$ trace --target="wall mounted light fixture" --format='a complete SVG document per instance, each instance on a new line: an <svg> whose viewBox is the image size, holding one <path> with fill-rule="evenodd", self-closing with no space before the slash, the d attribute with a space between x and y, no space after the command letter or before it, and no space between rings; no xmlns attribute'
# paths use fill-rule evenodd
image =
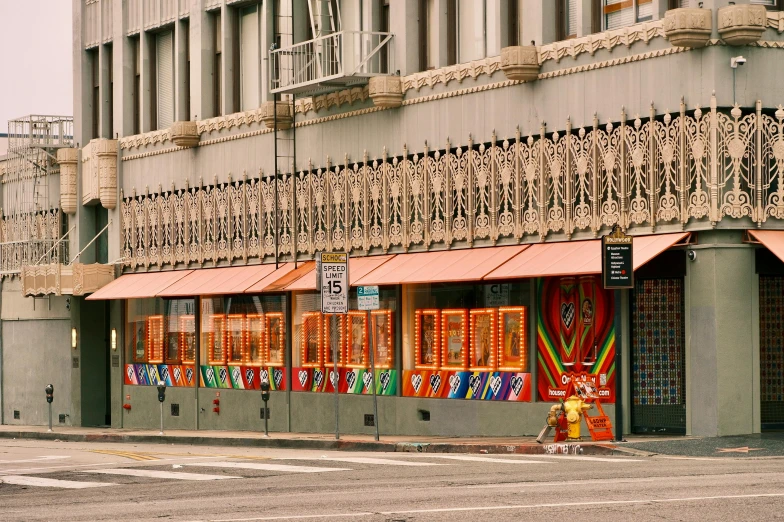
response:
<svg viewBox="0 0 784 522"><path fill-rule="evenodd" d="M74 326L71 330L71 347L74 349L78 348L77 347L77 331L75 327Z"/></svg>
<svg viewBox="0 0 784 522"><path fill-rule="evenodd" d="M111 348L114 352L117 348L117 332L116 328L112 328L111 331Z"/></svg>

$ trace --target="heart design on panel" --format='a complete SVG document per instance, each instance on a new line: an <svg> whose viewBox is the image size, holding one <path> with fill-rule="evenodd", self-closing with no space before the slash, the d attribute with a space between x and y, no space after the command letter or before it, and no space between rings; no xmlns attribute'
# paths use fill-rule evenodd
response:
<svg viewBox="0 0 784 522"><path fill-rule="evenodd" d="M269 375L268 370L261 370L260 373L260 382L265 382L269 383ZM251 374L251 378L248 379L248 381L252 381L252 372Z"/></svg>
<svg viewBox="0 0 784 522"><path fill-rule="evenodd" d="M206 373L207 380L209 381L213 380L215 376L214 371L212 368L208 368L207 372Z"/></svg>
<svg viewBox="0 0 784 522"><path fill-rule="evenodd" d="M437 393L440 387L441 383L441 379L440 375L436 374L432 374L434 375L431 375L429 381L430 381L430 385L434 393Z"/></svg>
<svg viewBox="0 0 784 522"><path fill-rule="evenodd" d="M350 371L346 373L346 380L349 389L352 389L354 384L356 381L356 374L354 371ZM334 380L333 383L334 385Z"/></svg>
<svg viewBox="0 0 784 522"><path fill-rule="evenodd" d="M300 370L298 373L298 379L300 383L301 386L304 387L307 381L308 377L308 372L305 370Z"/></svg>
<svg viewBox="0 0 784 522"><path fill-rule="evenodd" d="M562 303L560 308L561 318L566 329L571 328L575 318L575 307L574 303L570 302L571 303Z"/></svg>
<svg viewBox="0 0 784 522"><path fill-rule="evenodd" d="M499 376L493 376L490 380L490 387L492 391L494 396L497 396L502 386L502 378Z"/></svg>
<svg viewBox="0 0 784 522"><path fill-rule="evenodd" d="M481 390L481 381L482 381L481 377L476 375L472 375L469 379L469 385L472 390L473 396L477 396Z"/></svg>
<svg viewBox="0 0 784 522"><path fill-rule="evenodd" d="M224 368L220 368L219 373L220 382L225 384L228 377L228 373L226 369Z"/></svg>
<svg viewBox="0 0 784 522"><path fill-rule="evenodd" d="M382 387L382 390L386 390L390 382L390 376L389 372L382 372L379 377L380 382ZM420 378L420 384L421 382L421 376Z"/></svg>
<svg viewBox="0 0 784 522"><path fill-rule="evenodd" d="M238 382L241 378L241 372L239 368L235 366L232 370L232 379L236 382Z"/></svg>
<svg viewBox="0 0 784 522"><path fill-rule="evenodd" d="M517 376L513 376L510 381L510 384L515 395L515 396L519 396L522 390L523 384L524 383L523 378Z"/></svg>
<svg viewBox="0 0 784 522"><path fill-rule="evenodd" d="M181 376L181 371L179 367L175 367L173 372L175 381L179 381Z"/></svg>
<svg viewBox="0 0 784 522"><path fill-rule="evenodd" d="M366 391L370 391L371 388L370 388L373 381L373 377L371 373L367 372L366 371L363 375L363 379L364 385Z"/></svg>
<svg viewBox="0 0 784 522"><path fill-rule="evenodd" d="M129 365L126 371L129 381L133 381L134 375L135 377L134 369L133 367Z"/></svg>
<svg viewBox="0 0 784 522"><path fill-rule="evenodd" d="M193 376L193 371L191 368L187 368L186 371L186 378L188 383L192 382Z"/></svg>
<svg viewBox="0 0 784 522"><path fill-rule="evenodd" d="M324 376L322 371L320 370L315 370L313 373L313 381L318 389L321 385L323 381Z"/></svg>
<svg viewBox="0 0 784 522"><path fill-rule="evenodd" d="M329 376L330 382L334 388L339 381L339 374L333 371L330 371Z"/></svg>
<svg viewBox="0 0 784 522"><path fill-rule="evenodd" d="M413 374L411 377L411 383L414 389L415 393L418 393L422 383L422 376L419 374Z"/></svg>
<svg viewBox="0 0 784 522"><path fill-rule="evenodd" d="M456 394L461 384L461 379L459 375L458 374L454 374L449 377L450 390L452 394Z"/></svg>
<svg viewBox="0 0 784 522"><path fill-rule="evenodd" d="M281 383L282 383L283 373L281 370L277 369L273 369L272 372L275 385L276 389L280 389ZM307 374L306 377L307 379Z"/></svg>
<svg viewBox="0 0 784 522"><path fill-rule="evenodd" d="M169 374L168 369L165 365L161 368L160 375L161 381L165 382L169 380Z"/></svg>

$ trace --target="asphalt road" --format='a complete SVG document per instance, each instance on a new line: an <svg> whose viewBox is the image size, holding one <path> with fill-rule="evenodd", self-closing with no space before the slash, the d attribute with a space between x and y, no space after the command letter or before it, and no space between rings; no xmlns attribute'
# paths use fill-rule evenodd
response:
<svg viewBox="0 0 784 522"><path fill-rule="evenodd" d="M28 441L1 441L0 446L0 520L162 520L195 521L314 520L433 521L465 519L478 520L754 520L779 518L784 511L784 460L778 457L630 457L414 454L410 453L363 453L180 446Z"/></svg>

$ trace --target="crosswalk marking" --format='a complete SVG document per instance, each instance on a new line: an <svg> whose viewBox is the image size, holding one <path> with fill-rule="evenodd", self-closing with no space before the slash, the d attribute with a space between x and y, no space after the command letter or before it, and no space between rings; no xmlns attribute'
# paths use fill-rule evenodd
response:
<svg viewBox="0 0 784 522"><path fill-rule="evenodd" d="M307 473L329 472L342 471L351 471L350 469L342 468L313 467L311 466L299 466L276 464L272 464L248 462L208 462L206 463L191 463L183 464L188 466L209 467L213 467L237 469L249 469L267 471L279 471L284 472Z"/></svg>
<svg viewBox="0 0 784 522"><path fill-rule="evenodd" d="M431 457L464 461L483 462L497 463L518 464L543 464L546 462L534 460L511 459L476 456L460 455L433 455Z"/></svg>
<svg viewBox="0 0 784 522"><path fill-rule="evenodd" d="M614 457L616 458L606 457L580 456L573 455L517 455L520 457L526 457L538 459L540 458L549 459L558 459L564 461L573 460L577 460L601 462L623 463L630 462L640 462L643 460L637 459L633 459L622 457Z"/></svg>
<svg viewBox="0 0 784 522"><path fill-rule="evenodd" d="M298 457L287 458L285 457L279 457L274 460L316 460L340 462L351 463L381 465L404 466L437 466L442 464L423 462L413 462L409 461L380 458L366 457L323 457L319 459L312 458Z"/></svg>
<svg viewBox="0 0 784 522"><path fill-rule="evenodd" d="M191 473L175 472L156 470L132 468L119 468L115 469L87 470L83 473L90 473L114 475L120 475L166 479L179 480L204 481L214 480L237 479L242 477L233 476L215 475Z"/></svg>
<svg viewBox="0 0 784 522"><path fill-rule="evenodd" d="M115 450L90 450L94 453L104 454L111 455L120 456L134 460L139 461L153 461L160 460L152 456L138 453Z"/></svg>
<svg viewBox="0 0 784 522"><path fill-rule="evenodd" d="M49 487L67 489L82 489L98 487L111 486L115 485L114 483L84 482L64 480L37 477L13 475L7 475L5 476L0 476L0 483L26 486Z"/></svg>

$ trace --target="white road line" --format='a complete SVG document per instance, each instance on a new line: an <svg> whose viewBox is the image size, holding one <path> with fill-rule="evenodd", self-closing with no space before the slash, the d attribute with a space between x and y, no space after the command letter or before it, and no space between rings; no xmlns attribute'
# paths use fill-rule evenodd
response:
<svg viewBox="0 0 784 522"><path fill-rule="evenodd" d="M7 476L0 476L0 483L26 486L49 487L67 489L82 489L109 486L117 485L113 483L83 482L24 476L9 475Z"/></svg>
<svg viewBox="0 0 784 522"><path fill-rule="evenodd" d="M638 499L554 503L501 505L423 509L369 512L338 513L330 514L305 514L265 517L222 519L215 519L211 522L240 522L324 518L337 518L362 517L384 515L395 515L463 512L482 511L520 510L573 507L583 507L652 504L694 502L716 500L750 499L759 498L775 498L784 497L784 493L767 493L763 494L729 495L657 499Z"/></svg>
<svg viewBox="0 0 784 522"><path fill-rule="evenodd" d="M83 471L83 473L90 473L114 475L119 475L154 478L178 480L204 481L230 479L237 479L242 477L230 476L214 475L191 473L175 472L145 469L129 468L118 468L116 469L90 470Z"/></svg>
<svg viewBox="0 0 784 522"><path fill-rule="evenodd" d="M399 466L438 466L443 464L430 463L388 459L382 458L360 457L328 457L314 458L294 457L290 458L284 457L278 457L274 460L304 460L312 461L317 460L364 464Z"/></svg>
<svg viewBox="0 0 784 522"><path fill-rule="evenodd" d="M0 460L0 464L14 464L19 463L40 462L50 460L56 460L72 458L69 456L43 456L39 457L30 459L10 460Z"/></svg>
<svg viewBox="0 0 784 522"><path fill-rule="evenodd" d="M208 462L206 463L185 463L186 466L211 467L238 469L249 469L267 471L278 471L283 472L306 473L331 472L340 471L350 471L350 469L342 468L310 467L312 466L299 466L276 464L242 462Z"/></svg>
<svg viewBox="0 0 784 522"><path fill-rule="evenodd" d="M431 455L432 457L437 458L450 459L464 461L497 463L520 464L546 464L542 461L533 460L498 458L477 456L459 455Z"/></svg>

